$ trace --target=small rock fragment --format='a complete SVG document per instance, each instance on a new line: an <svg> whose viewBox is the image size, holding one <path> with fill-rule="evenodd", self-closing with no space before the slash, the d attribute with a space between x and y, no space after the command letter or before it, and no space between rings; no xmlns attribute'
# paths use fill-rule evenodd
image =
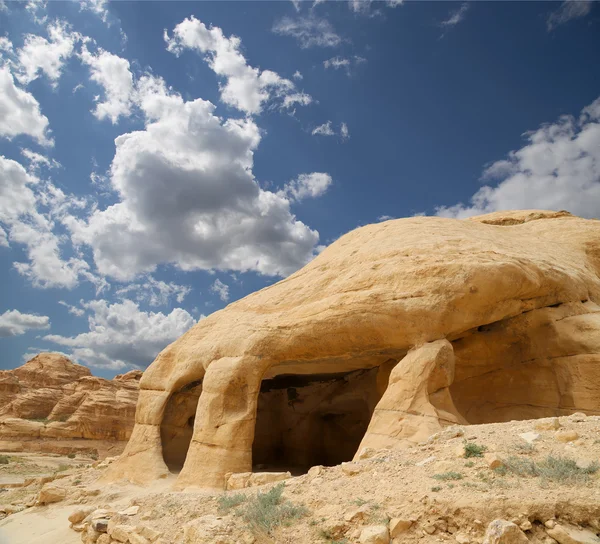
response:
<svg viewBox="0 0 600 544"><path fill-rule="evenodd" d="M459 532L454 535L455 541L459 544L470 544L471 540L470 536L463 532Z"/></svg>
<svg viewBox="0 0 600 544"><path fill-rule="evenodd" d="M573 422L582 422L586 420L587 419L587 415L581 412L577 412L573 414L571 414L568 418L569 420Z"/></svg>
<svg viewBox="0 0 600 544"><path fill-rule="evenodd" d="M391 537L394 538L403 533L407 531L411 526L413 522L410 520L398 518L392 518L389 522L389 532Z"/></svg>
<svg viewBox="0 0 600 544"><path fill-rule="evenodd" d="M361 532L359 540L360 544L389 544L390 540L389 534L387 526L383 525L378 525L376 526L371 526L364 528Z"/></svg>
<svg viewBox="0 0 600 544"><path fill-rule="evenodd" d="M559 420L556 416L552 418L547 418L539 420L534 424L534 429L538 431L545 431L556 430L561 427Z"/></svg>
<svg viewBox="0 0 600 544"><path fill-rule="evenodd" d="M415 462L415 466L422 467L420 466L424 466L434 461L435 461L436 457L434 456L430 456L416 463Z"/></svg>
<svg viewBox="0 0 600 544"><path fill-rule="evenodd" d="M136 515L139 511L140 507L138 505L134 505L127 508L123 510L118 512L119 514L128 516L132 516Z"/></svg>
<svg viewBox="0 0 600 544"><path fill-rule="evenodd" d="M560 442L571 442L576 440L579 438L579 434L575 431L571 430L563 430L555 432L555 438Z"/></svg>
<svg viewBox="0 0 600 544"><path fill-rule="evenodd" d="M71 513L68 518L68 521L74 525L78 524L86 518L89 514L95 510L94 508L85 508L83 509L78 509Z"/></svg>
<svg viewBox="0 0 600 544"><path fill-rule="evenodd" d="M484 453L484 458L489 468L493 470L502 467L504 464L501 458L495 453L486 453L485 455Z"/></svg>
<svg viewBox="0 0 600 544"><path fill-rule="evenodd" d="M519 434L519 437L531 444L532 444L537 440L541 437L540 436L539 433L531 432L525 432L527 433L523 433Z"/></svg>
<svg viewBox="0 0 600 544"><path fill-rule="evenodd" d="M341 467L342 471L345 474L349 476L355 475L360 473L361 472L361 468L359 464L351 462L347 462L349 463L342 463Z"/></svg>
<svg viewBox="0 0 600 544"><path fill-rule="evenodd" d="M529 542L526 536L516 524L502 519L493 520L488 526L484 538L483 544L528 544Z"/></svg>
<svg viewBox="0 0 600 544"><path fill-rule="evenodd" d="M64 487L60 487L54 484L45 484L40 491L37 500L37 502L41 505L49 504L59 502L65 499L67 495L67 491Z"/></svg>
<svg viewBox="0 0 600 544"><path fill-rule="evenodd" d="M109 520L105 518L100 518L98 519L94 519L91 523L91 527L96 531L100 533L106 533L108 530L108 526Z"/></svg>

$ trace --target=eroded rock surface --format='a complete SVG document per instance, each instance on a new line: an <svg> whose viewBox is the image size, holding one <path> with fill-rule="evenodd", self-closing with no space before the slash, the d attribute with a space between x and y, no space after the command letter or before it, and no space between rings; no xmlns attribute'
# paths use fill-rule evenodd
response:
<svg viewBox="0 0 600 544"><path fill-rule="evenodd" d="M107 478L148 481L168 474L163 451L172 451L182 466L177 487L202 486L224 488L227 473L251 472L258 442L261 453L272 452L260 463L266 468L281 465L294 447L301 459L302 444L295 432L302 427L309 442L316 436L343 436L364 448L402 448L450 424L482 423L564 415L575 412L600 415L600 221L577 218L565 212L523 211L492 214L467 220L424 217L400 219L363 227L344 235L298 272L209 316L160 353L143 377L133 433L122 458L109 469ZM373 378L364 382L361 395L348 393L354 372L373 372ZM319 391L319 419L307 425L314 404L310 391ZM282 391L279 395L263 391L267 380ZM173 402L185 405L185 414L173 415ZM329 380L331 392L326 396L318 384ZM178 437L177 448L169 444L168 436ZM181 394L194 388L195 408L192 396ZM313 458L311 464L328 464ZM370 421L365 434L364 417Z"/></svg>
<svg viewBox="0 0 600 544"><path fill-rule="evenodd" d="M22 440L41 439L81 439L126 441L131 434L141 375L141 371L132 371L109 380L92 376L88 368L74 363L62 355L53 353L41 353L20 367L13 370L0 371L0 440L13 442Z"/></svg>

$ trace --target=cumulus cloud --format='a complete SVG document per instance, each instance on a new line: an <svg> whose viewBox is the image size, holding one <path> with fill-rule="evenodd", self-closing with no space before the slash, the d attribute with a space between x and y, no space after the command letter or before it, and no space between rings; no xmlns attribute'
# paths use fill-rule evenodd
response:
<svg viewBox="0 0 600 544"><path fill-rule="evenodd" d="M181 285L174 282L166 282L156 279L149 274L143 281L127 285L117 290L115 295L122 296L129 294L134 293L138 302L145 302L152 306L163 306L169 304L171 298L174 298L178 303L182 303L185 298L191 291L190 286Z"/></svg>
<svg viewBox="0 0 600 544"><path fill-rule="evenodd" d="M23 313L17 310L9 310L0 315L0 337L9 337L23 335L27 330L36 329L48 329L50 326L50 321L48 316L43 316L31 314Z"/></svg>
<svg viewBox="0 0 600 544"><path fill-rule="evenodd" d="M296 70L292 77L297 80L301 80L303 79L303 75L299 72L301 71Z"/></svg>
<svg viewBox="0 0 600 544"><path fill-rule="evenodd" d="M213 293L217 294L221 300L225 302L229 300L229 286L218 279L216 279L214 283L211 285L210 290Z"/></svg>
<svg viewBox="0 0 600 544"><path fill-rule="evenodd" d="M56 335L47 335L43 339L71 349L69 356L89 366L117 369L132 367L144 368L149 365L161 350L180 336L196 323L194 319L185 309L177 308L166 314L159 312L144 312L131 300L111 304L104 300L95 300L83 304L84 308L90 312L88 319L88 331L72 337Z"/></svg>
<svg viewBox="0 0 600 544"><path fill-rule="evenodd" d="M62 254L62 245L65 240L53 232L56 220L61 221L69 216L69 210L74 207L82 208L84 202L67 196L59 189L49 183L43 183L35 176L27 172L20 163L0 156L0 223L8 230L10 242L23 244L29 261L12 263L16 270L31 281L35 287L61 287L72 288L77 285L79 276L83 275L90 281L94 279L89 270L89 265L83 260L75 256L65 260Z"/></svg>
<svg viewBox="0 0 600 544"><path fill-rule="evenodd" d="M372 4L374 0L349 0L348 4L351 10L356 13L366 15L370 14L371 3ZM402 4L404 0L386 0L385 3L386 7L394 8Z"/></svg>
<svg viewBox="0 0 600 544"><path fill-rule="evenodd" d="M552 31L557 27L570 21L579 18L587 16L590 12L592 8L592 0L567 0L562 2L559 8L549 14L546 21L548 31Z"/></svg>
<svg viewBox="0 0 600 544"><path fill-rule="evenodd" d="M563 116L553 123L543 125L538 129L525 135L528 143L520 149L509 153L507 158L496 162L487 167L483 174L482 180L496 183L484 186L473 195L468 206L462 203L447 207L443 206L436 209L437 215L460 218L503 210L535 208L539 209L564 210L585 217L600 217L600 98L582 110L578 119L572 116Z"/></svg>
<svg viewBox="0 0 600 544"><path fill-rule="evenodd" d="M23 47L19 49L16 55L18 60L16 76L21 84L26 85L37 78L42 73L56 86L66 60L73 54L75 44L83 38L79 33L71 31L65 22L56 21L47 26L48 39L38 35L30 34L25 36Z"/></svg>
<svg viewBox="0 0 600 544"><path fill-rule="evenodd" d="M53 145L53 140L47 136L49 122L46 116L41 113L39 104L33 95L17 86L7 65L0 67L0 135L9 139L22 134L30 136L37 141L40 145L49 146Z"/></svg>
<svg viewBox="0 0 600 544"><path fill-rule="evenodd" d="M110 170L111 185L120 198L117 203L103 210L96 210L87 221L73 221L70 226L73 241L92 246L95 262L101 274L127 281L139 274L152 272L159 263L172 263L183 270L203 269L208 270L254 271L270 275L288 275L313 257L318 234L296 219L290 211L290 202L280 195L261 189L252 174L253 154L260 141L260 130L251 118L223 120L214 114L215 105L201 99L185 101L159 78L144 76L138 84L138 101L146 121L145 129L121 135L115 140L116 152Z"/></svg>
<svg viewBox="0 0 600 544"><path fill-rule="evenodd" d="M96 106L93 112L94 116L100 120L108 117L113 124L117 123L120 117L128 117L132 112L134 92L134 80L129 61L100 48L96 54L91 54L85 45L82 49L80 57L83 63L89 66L91 74L90 79L95 82L103 88L105 97L103 101L96 97Z"/></svg>
<svg viewBox="0 0 600 544"><path fill-rule="evenodd" d="M336 47L340 45L343 40L336 32L330 22L325 19L316 17L311 15L306 17L299 16L294 18L286 16L277 21L273 27L273 32L281 35L290 36L296 39L302 48L319 47Z"/></svg>
<svg viewBox="0 0 600 544"><path fill-rule="evenodd" d="M346 123L344 122L342 122L340 129L340 134L342 138L342 139L346 140L350 138L350 135L348 127Z"/></svg>
<svg viewBox="0 0 600 544"><path fill-rule="evenodd" d="M282 102L285 108L295 104L304 105L311 102L309 95L297 92L294 83L269 70L260 70L249 65L240 50L241 40L235 36L226 37L219 27L208 27L201 21L192 16L179 23L173 30L173 36L169 37L166 31L164 37L169 51L178 55L185 49L195 50L204 55L209 67L218 75L224 78L224 83L221 87L221 101L248 114L259 114L264 103L275 98L284 99L292 95L296 98Z"/></svg>
<svg viewBox="0 0 600 544"><path fill-rule="evenodd" d="M286 184L284 189L279 193L293 201L300 201L306 198L315 198L324 194L332 183L332 178L329 174L317 172L306 174L301 174L295 179Z"/></svg>

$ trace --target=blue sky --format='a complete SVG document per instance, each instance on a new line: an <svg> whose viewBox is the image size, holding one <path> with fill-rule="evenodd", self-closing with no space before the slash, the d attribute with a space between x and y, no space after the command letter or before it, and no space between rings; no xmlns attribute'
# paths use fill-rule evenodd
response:
<svg viewBox="0 0 600 544"><path fill-rule="evenodd" d="M40 351L61 351L104 377L149 364L159 351L204 316L295 271L344 233L368 223L420 214L462 217L506 209L537 208L564 209L586 217L600 217L600 8L593 2L371 2L367 1L267 2L0 2L0 368L13 368Z"/></svg>

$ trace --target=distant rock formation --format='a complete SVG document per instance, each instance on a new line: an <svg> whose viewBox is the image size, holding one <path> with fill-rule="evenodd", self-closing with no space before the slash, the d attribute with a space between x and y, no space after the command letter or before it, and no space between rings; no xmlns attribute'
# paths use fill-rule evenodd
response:
<svg viewBox="0 0 600 544"><path fill-rule="evenodd" d="M74 363L59 353L40 353L22 366L12 370L0 371L0 440L7 441L41 439L83 439L109 441L127 441L131 434L142 372L134 370L110 380L92 376L88 368Z"/></svg>
<svg viewBox="0 0 600 544"><path fill-rule="evenodd" d="M565 212L533 211L500 212L464 220L435 217L414 217L365 226L342 236L305 267L279 283L252 294L205 318L162 352L143 375L133 434L121 458L110 468L107 477L147 481L181 468L176 486L224 487L229 474L261 470L305 470L312 465L337 463L366 448L404 448L452 424L486 423L564 415L577 411L600 415L600 221L577 218Z"/></svg>

